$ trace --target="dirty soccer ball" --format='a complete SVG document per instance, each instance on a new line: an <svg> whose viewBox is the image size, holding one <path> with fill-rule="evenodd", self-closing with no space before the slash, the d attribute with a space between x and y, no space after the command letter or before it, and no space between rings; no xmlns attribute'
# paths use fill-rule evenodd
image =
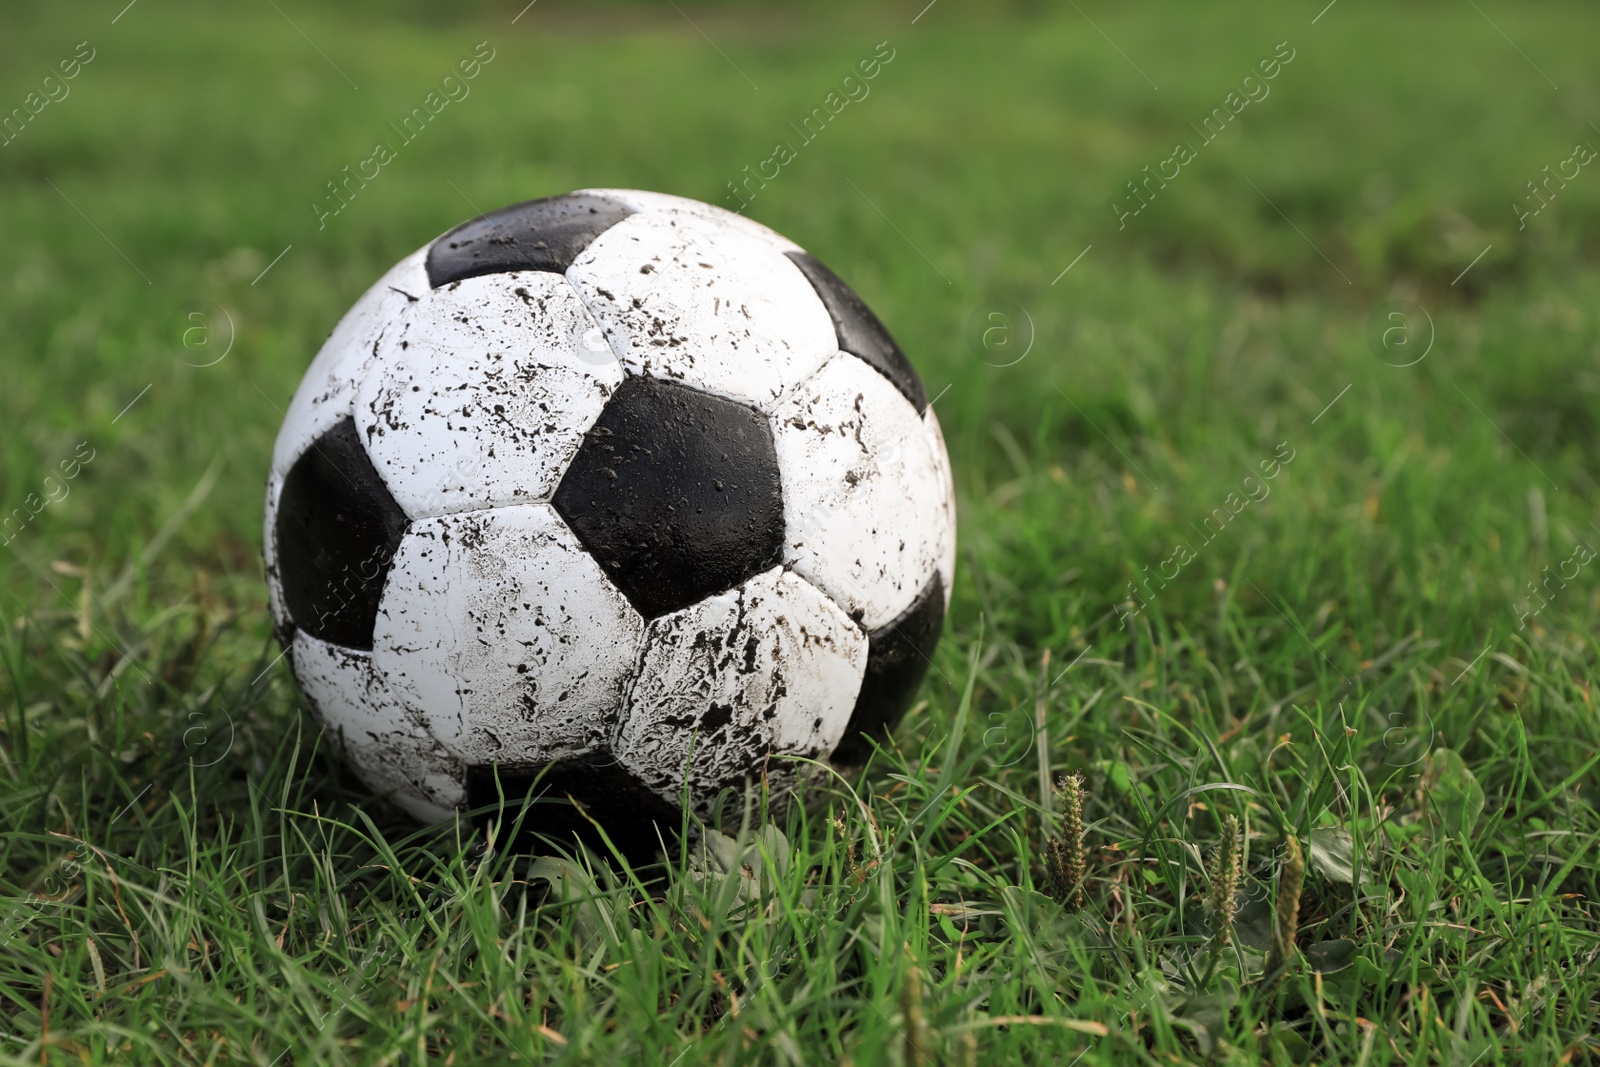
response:
<svg viewBox="0 0 1600 1067"><path fill-rule="evenodd" d="M524 821L534 833L571 834L598 821L615 839L677 826L683 804L706 816L724 790L766 780L780 798L802 778L793 755L859 765L904 713L927 671L948 602L955 551L954 507L946 449L921 379L878 319L830 269L775 232L716 207L658 193L588 190L505 208L461 225L395 265L343 317L304 376L276 441L266 503L265 557L272 610L301 689L338 751L367 785L426 822L530 794L544 800Z"/></svg>

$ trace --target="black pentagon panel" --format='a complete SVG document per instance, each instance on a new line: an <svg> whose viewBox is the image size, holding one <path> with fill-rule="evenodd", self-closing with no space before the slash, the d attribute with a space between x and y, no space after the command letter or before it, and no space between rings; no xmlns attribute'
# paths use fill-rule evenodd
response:
<svg viewBox="0 0 1600 1067"><path fill-rule="evenodd" d="M936 573L906 612L893 621L869 635L869 655L862 686L847 728L832 756L834 762L850 766L864 764L873 751L873 741L884 742L910 706L928 670L941 634L945 607L943 586Z"/></svg>
<svg viewBox="0 0 1600 1067"><path fill-rule="evenodd" d="M858 356L886 377L914 406L920 415L927 406L926 391L918 373L883 324L859 296L829 268L807 253L791 251L786 253L808 279L834 321L839 348Z"/></svg>
<svg viewBox="0 0 1600 1067"><path fill-rule="evenodd" d="M534 270L564 273L574 260L597 236L635 212L611 198L589 194L568 194L510 205L464 223L434 241L425 259L430 284L433 288L471 277L511 271Z"/></svg>
<svg viewBox="0 0 1600 1067"><path fill-rule="evenodd" d="M551 503L620 590L647 619L669 613L731 588L780 562L784 526L780 480L771 430L765 417L751 407L671 382L631 375L616 389L564 475Z"/></svg>
<svg viewBox="0 0 1600 1067"><path fill-rule="evenodd" d="M355 649L370 650L382 587L408 522L363 449L353 419L347 417L316 440L292 467L283 482L275 523L277 565L284 601L294 625L320 640Z"/></svg>
<svg viewBox="0 0 1600 1067"><path fill-rule="evenodd" d="M653 861L663 842L673 842L682 827L681 810L662 800L611 755L600 753L555 760L545 764L515 766L488 764L468 766L466 780L468 808L481 811L480 818L494 818L502 793L508 812L518 812L526 799L531 806L521 823L521 838L548 838L564 846L578 841L604 856L606 837L631 864L640 865ZM501 819L508 832L516 821L514 815Z"/></svg>

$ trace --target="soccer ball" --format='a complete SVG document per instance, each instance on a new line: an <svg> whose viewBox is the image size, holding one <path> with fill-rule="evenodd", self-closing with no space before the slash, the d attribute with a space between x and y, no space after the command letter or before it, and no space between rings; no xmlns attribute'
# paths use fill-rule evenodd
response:
<svg viewBox="0 0 1600 1067"><path fill-rule="evenodd" d="M562 833L597 821L616 835L710 811L722 791L765 780L776 795L793 794L802 757L859 765L904 713L927 672L948 603L955 556L954 496L941 430L918 375L876 316L830 269L773 231L717 207L657 193L587 190L507 207L463 224L395 265L342 318L305 374L277 438L266 497L265 554L271 609L302 693L346 762L364 782L425 822L531 794L552 802L529 815L532 830Z"/></svg>

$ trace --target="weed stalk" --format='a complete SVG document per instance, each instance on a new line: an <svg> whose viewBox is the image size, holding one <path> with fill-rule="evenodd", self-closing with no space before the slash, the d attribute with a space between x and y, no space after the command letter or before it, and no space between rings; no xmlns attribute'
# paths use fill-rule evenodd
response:
<svg viewBox="0 0 1600 1067"><path fill-rule="evenodd" d="M1059 779L1056 790L1062 804L1062 828L1060 834L1048 841L1045 854L1047 888L1051 897L1070 910L1082 910L1086 900L1084 886L1087 864L1087 852L1084 842L1083 809L1084 795L1082 775L1074 774Z"/></svg>
<svg viewBox="0 0 1600 1067"><path fill-rule="evenodd" d="M1304 876L1304 858L1298 839L1292 834L1285 837L1285 856L1279 880L1273 936L1266 964L1269 996L1274 995L1286 974L1293 950L1298 924L1299 908Z"/></svg>
<svg viewBox="0 0 1600 1067"><path fill-rule="evenodd" d="M1230 944L1237 910L1237 897L1242 876L1243 848L1242 828L1238 818L1230 814L1223 819L1221 838L1214 852L1208 874L1207 904L1212 916L1214 930L1208 953L1207 967L1201 987L1208 985L1225 947Z"/></svg>

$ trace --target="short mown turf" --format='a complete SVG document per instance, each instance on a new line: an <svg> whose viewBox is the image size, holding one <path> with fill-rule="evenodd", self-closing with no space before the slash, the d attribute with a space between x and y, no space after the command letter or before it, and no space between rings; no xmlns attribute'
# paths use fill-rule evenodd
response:
<svg viewBox="0 0 1600 1067"><path fill-rule="evenodd" d="M787 7L522 3L463 6L97 0L7 10L0 39L0 356L0 613L0 1059L7 1063L1147 1063L1543 1064L1600 1058L1600 719L1595 710L1600 532L1600 112L1591 5L1470 2L935 4ZM482 831L420 832L331 761L271 640L259 563L261 502L270 446L298 377L339 314L387 265L462 219L513 200L605 185L659 189L735 206L803 243L868 298L922 370L956 464L962 542L952 613L922 701L859 780L834 780L810 810L683 854L665 877L487 847Z"/></svg>

